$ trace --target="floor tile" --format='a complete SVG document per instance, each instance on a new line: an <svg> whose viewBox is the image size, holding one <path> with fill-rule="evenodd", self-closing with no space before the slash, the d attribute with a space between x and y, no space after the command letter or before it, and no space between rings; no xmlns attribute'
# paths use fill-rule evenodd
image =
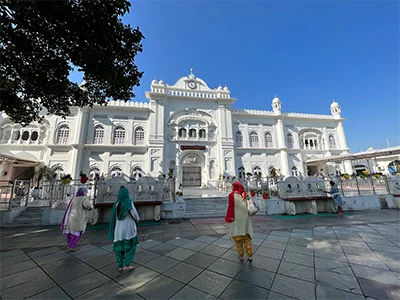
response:
<svg viewBox="0 0 400 300"><path fill-rule="evenodd" d="M23 284L25 282L27 282L33 278L43 277L47 277L47 276L39 267L35 267L30 269L1 278L1 283L0 290L2 291L9 288Z"/></svg>
<svg viewBox="0 0 400 300"><path fill-rule="evenodd" d="M29 252L29 256L34 259L44 256L50 255L54 253L58 253L62 251L60 248L56 247L49 247L51 248L46 248L39 250L31 252Z"/></svg>
<svg viewBox="0 0 400 300"><path fill-rule="evenodd" d="M53 253L48 255L42 256L34 259L36 263L42 266L46 264L51 263L56 261L61 260L65 258L72 257L67 253L65 252L60 250L60 252Z"/></svg>
<svg viewBox="0 0 400 300"><path fill-rule="evenodd" d="M235 280L233 280L225 290L221 296L220 295L219 299L227 300L238 299L256 299L265 300L268 295L269 291L265 289L251 285L247 283L241 281Z"/></svg>
<svg viewBox="0 0 400 300"><path fill-rule="evenodd" d="M232 280L232 279L226 276L222 275L206 270L198 276L189 283L189 285L202 291L210 294L217 297L222 293Z"/></svg>
<svg viewBox="0 0 400 300"><path fill-rule="evenodd" d="M115 282L110 281L82 295L76 299L86 300L87 299L127 299L131 299L138 300L143 298L136 294L134 292L132 289L125 287Z"/></svg>
<svg viewBox="0 0 400 300"><path fill-rule="evenodd" d="M134 291L141 296L146 299L168 299L181 289L185 285L182 283L177 281L163 275L162 275L155 278L149 282Z"/></svg>
<svg viewBox="0 0 400 300"><path fill-rule="evenodd" d="M199 251L207 246L209 244L200 242L194 241L192 241L182 246L182 248L188 249L194 251Z"/></svg>
<svg viewBox="0 0 400 300"><path fill-rule="evenodd" d="M358 294L362 294L362 292L357 281L356 277L352 276L345 275L327 271L320 269L316 269L316 278L317 282L323 285L348 292Z"/></svg>
<svg viewBox="0 0 400 300"><path fill-rule="evenodd" d="M172 297L171 296L170 300L215 300L217 299L215 297L211 295L189 286L186 286L183 288L177 293Z"/></svg>
<svg viewBox="0 0 400 300"><path fill-rule="evenodd" d="M286 243L279 242L267 240L266 240L259 246L263 247L272 248L272 249L285 250L285 249L287 245Z"/></svg>
<svg viewBox="0 0 400 300"><path fill-rule="evenodd" d="M170 269L163 274L167 276L184 283L188 283L190 281L198 275L203 271L203 269L187 263L183 262L181 262Z"/></svg>
<svg viewBox="0 0 400 300"><path fill-rule="evenodd" d="M25 254L23 254L21 255L13 256L2 260L0 263L0 265L2 268L7 267L7 266L16 264L24 261L28 261L32 259Z"/></svg>
<svg viewBox="0 0 400 300"><path fill-rule="evenodd" d="M312 282L314 282L314 268L299 265L291 263L285 262L281 262L280 267L279 265L278 273L287 276Z"/></svg>
<svg viewBox="0 0 400 300"><path fill-rule="evenodd" d="M175 259L178 260L183 261L192 255L196 253L193 251L181 248L178 248L173 250L172 251L165 254L165 255Z"/></svg>
<svg viewBox="0 0 400 300"><path fill-rule="evenodd" d="M370 267L378 268L386 270L389 270L387 266L377 257L369 257L367 258L355 255L351 255L349 254L348 253L347 258L350 263L351 264L362 265Z"/></svg>
<svg viewBox="0 0 400 300"><path fill-rule="evenodd" d="M159 254L163 255L177 248L177 246L170 244L166 243L162 243L156 246L151 248L151 251L156 253Z"/></svg>
<svg viewBox="0 0 400 300"><path fill-rule="evenodd" d="M39 300L48 299L61 300L72 299L59 287L57 286L41 293L35 295L28 298L26 299L33 300Z"/></svg>
<svg viewBox="0 0 400 300"><path fill-rule="evenodd" d="M0 276L2 277L10 275L21 272L27 270L37 267L37 263L36 265L32 260L25 260L25 261L18 263L12 264L5 267L6 266L3 267L0 263Z"/></svg>
<svg viewBox="0 0 400 300"><path fill-rule="evenodd" d="M396 300L400 299L400 287L396 285L387 284L364 278L359 278L358 280L363 291L364 295L378 299L387 300L385 299L392 300Z"/></svg>
<svg viewBox="0 0 400 300"><path fill-rule="evenodd" d="M353 276L353 272L348 263L333 261L335 260L329 260L316 257L315 258L315 268L318 269L324 269L324 270L346 275Z"/></svg>
<svg viewBox="0 0 400 300"><path fill-rule="evenodd" d="M67 269L74 266L82 263L82 262L74 257L70 256L68 256L61 259L50 262L43 265L41 265L41 268L48 273L53 273L53 272L62 270Z"/></svg>
<svg viewBox="0 0 400 300"><path fill-rule="evenodd" d="M372 280L386 284L391 284L395 285L400 286L400 280L391 272L376 268L372 268L364 266L358 265L352 265L352 269L353 269L355 275L360 278L364 278Z"/></svg>
<svg viewBox="0 0 400 300"><path fill-rule="evenodd" d="M281 275L277 274L273 284L271 290L272 291L300 299L309 300L315 299L314 283L307 282L302 280L296 279Z"/></svg>
<svg viewBox="0 0 400 300"><path fill-rule="evenodd" d="M29 280L22 283L1 291L1 297L3 300L10 299L21 299L28 298L35 295L46 291L57 286L48 276L44 275L38 277L31 277ZM2 289L4 283L2 280Z"/></svg>
<svg viewBox="0 0 400 300"><path fill-rule="evenodd" d="M333 251L325 249L317 249L315 250L314 251L314 256L317 257L332 260L348 263L347 259L346 255L342 252Z"/></svg>
<svg viewBox="0 0 400 300"><path fill-rule="evenodd" d="M202 268L206 268L210 265L216 260L217 260L217 257L211 256L203 253L197 252L185 260L183 261L185 262L198 267Z"/></svg>
<svg viewBox="0 0 400 300"><path fill-rule="evenodd" d="M139 243L138 247L145 249L151 249L151 248L161 244L159 241L151 240L146 240L146 241Z"/></svg>
<svg viewBox="0 0 400 300"><path fill-rule="evenodd" d="M80 277L93 272L96 270L84 263L80 263L80 264L72 266L70 268L55 270L51 273L49 273L49 275L56 283L60 285L72 280L74 280Z"/></svg>
<svg viewBox="0 0 400 300"><path fill-rule="evenodd" d="M161 256L151 261L144 265L145 267L153 270L157 272L162 273L173 267L179 263L179 261L165 256Z"/></svg>
<svg viewBox="0 0 400 300"><path fill-rule="evenodd" d="M110 254L109 252L105 250L100 248L98 248L88 251L75 255L75 257L82 261L86 262L91 260L96 259L104 255Z"/></svg>
<svg viewBox="0 0 400 300"><path fill-rule="evenodd" d="M353 300L365 300L365 298L361 295L346 292L342 290L335 289L331 287L326 286L322 284L317 284L316 291L317 296L317 300L336 300L340 299Z"/></svg>
<svg viewBox="0 0 400 300"><path fill-rule="evenodd" d="M290 244L286 247L286 251L289 252L302 254L307 255L311 255L311 257L314 253L313 252L313 248L311 247L306 247Z"/></svg>
<svg viewBox="0 0 400 300"><path fill-rule="evenodd" d="M115 279L118 283L134 290L142 286L156 277L159 276L159 273L141 266Z"/></svg>
<svg viewBox="0 0 400 300"><path fill-rule="evenodd" d="M193 241L195 241L203 243L210 244L217 240L219 238L208 236L201 236L197 238Z"/></svg>
<svg viewBox="0 0 400 300"><path fill-rule="evenodd" d="M89 265L95 268L101 268L110 264L115 264L116 262L116 257L114 253L107 253L107 254L97 257L91 259L85 262Z"/></svg>
<svg viewBox="0 0 400 300"><path fill-rule="evenodd" d="M270 291L268 295L267 300L292 300L297 298L295 298L289 297L285 295L280 294L272 291Z"/></svg>
<svg viewBox="0 0 400 300"><path fill-rule="evenodd" d="M82 294L86 293L86 292L103 284L110 280L109 278L102 274L97 271L93 272L85 275L75 279L67 282L61 285L61 286L70 296L74 298Z"/></svg>
<svg viewBox="0 0 400 300"><path fill-rule="evenodd" d="M235 277L240 270L241 270L244 265L240 263L222 259L220 258L208 267L208 270L230 277Z"/></svg>
<svg viewBox="0 0 400 300"><path fill-rule="evenodd" d="M228 248L219 247L215 245L210 245L199 251L202 253L203 253L214 256L219 257L223 255L224 253L228 251Z"/></svg>
<svg viewBox="0 0 400 300"><path fill-rule="evenodd" d="M1 261L7 259L11 258L12 257L21 255L25 255L25 253L20 249L16 249L14 250L3 252L0 253L0 259Z"/></svg>
<svg viewBox="0 0 400 300"><path fill-rule="evenodd" d="M159 257L160 255L147 250L146 250L135 255L134 262L132 263L136 263L142 265L143 265Z"/></svg>
<svg viewBox="0 0 400 300"><path fill-rule="evenodd" d="M174 239L170 239L172 240L167 241L167 243L175 246L180 247L185 244L189 243L191 240L183 238L176 239L176 238Z"/></svg>
<svg viewBox="0 0 400 300"><path fill-rule="evenodd" d="M251 265L251 266L265 270L272 272L276 272L278 268L279 262L278 260L268 258L261 256L259 256L255 254L253 257L253 261L252 262L248 262L247 265Z"/></svg>
<svg viewBox="0 0 400 300"><path fill-rule="evenodd" d="M301 254L290 252L285 252L282 258L282 261L284 261L293 263L310 267L314 267L314 260L313 256Z"/></svg>
<svg viewBox="0 0 400 300"><path fill-rule="evenodd" d="M279 260L282 258L284 252L281 250L264 247L259 247L255 253L262 256Z"/></svg>
<svg viewBox="0 0 400 300"><path fill-rule="evenodd" d="M242 268L238 274L237 274L235 279L246 282L250 284L258 286L266 289L270 289L273 281L275 277L275 273L256 268L250 265L247 265Z"/></svg>

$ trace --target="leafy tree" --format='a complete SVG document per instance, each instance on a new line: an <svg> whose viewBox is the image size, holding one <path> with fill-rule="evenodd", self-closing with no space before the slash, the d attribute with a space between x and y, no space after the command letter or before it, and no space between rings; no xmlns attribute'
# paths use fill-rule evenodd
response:
<svg viewBox="0 0 400 300"><path fill-rule="evenodd" d="M56 114L64 117L70 114L70 106L91 106L95 104L106 105L109 99L127 101L134 97L133 86L139 86L143 72L139 71L134 60L138 52L142 52L141 42L144 37L138 28L134 29L129 25L123 24L121 16L129 12L130 2L125 0L104 1L100 0L65 0L61 1L17 0L3 0L0 5L1 21L0 44L1 66L1 91L0 110L5 112L14 121L24 125L34 121L40 121L43 117L39 115L43 110L49 114ZM80 86L69 80L69 75L74 66L84 74L84 84Z"/></svg>

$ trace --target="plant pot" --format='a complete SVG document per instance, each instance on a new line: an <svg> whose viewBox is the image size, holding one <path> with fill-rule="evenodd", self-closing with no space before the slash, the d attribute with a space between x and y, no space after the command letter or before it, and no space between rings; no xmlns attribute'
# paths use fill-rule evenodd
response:
<svg viewBox="0 0 400 300"><path fill-rule="evenodd" d="M269 196L268 194L264 194L263 192L262 197L262 198L266 200L270 197Z"/></svg>
<svg viewBox="0 0 400 300"><path fill-rule="evenodd" d="M256 193L257 192L250 192L251 197L255 197Z"/></svg>

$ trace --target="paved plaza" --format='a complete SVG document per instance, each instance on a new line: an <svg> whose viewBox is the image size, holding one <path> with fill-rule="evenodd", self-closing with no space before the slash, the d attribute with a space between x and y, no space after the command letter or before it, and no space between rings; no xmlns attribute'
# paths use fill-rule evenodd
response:
<svg viewBox="0 0 400 300"><path fill-rule="evenodd" d="M159 225L139 227L140 244L134 262L135 270L128 272L117 272L111 243L107 239L107 228L89 228L82 239L79 251L66 254L64 239L57 227L1 229L1 279L0 294L2 299L199 299L357 299L400 299L400 232L399 211L389 210L351 213L342 218L331 216L260 217L255 219L253 224L256 232L253 237L255 255L253 262L240 262L232 242L227 235L227 225L220 219L188 220L173 224L166 222Z"/></svg>

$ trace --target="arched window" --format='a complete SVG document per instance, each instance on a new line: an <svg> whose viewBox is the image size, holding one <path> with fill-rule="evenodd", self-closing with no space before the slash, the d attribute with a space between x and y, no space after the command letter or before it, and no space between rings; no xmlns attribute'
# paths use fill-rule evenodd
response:
<svg viewBox="0 0 400 300"><path fill-rule="evenodd" d="M134 135L134 144L137 145L144 145L145 143L145 136L144 129L141 127L139 127L135 130Z"/></svg>
<svg viewBox="0 0 400 300"><path fill-rule="evenodd" d="M333 135L329 135L328 142L329 140L329 148L332 149L336 149L336 144L335 137Z"/></svg>
<svg viewBox="0 0 400 300"><path fill-rule="evenodd" d="M120 126L116 126L114 130L113 143L113 144L120 145L124 144L125 142L125 131L124 127Z"/></svg>
<svg viewBox="0 0 400 300"><path fill-rule="evenodd" d="M30 135L29 131L24 131L22 135L22 138L20 138L24 141L27 141L28 140Z"/></svg>
<svg viewBox="0 0 400 300"><path fill-rule="evenodd" d="M64 124L60 126L58 130L57 140L56 143L59 144L66 144L68 143L69 135L69 126L66 124Z"/></svg>
<svg viewBox="0 0 400 300"><path fill-rule="evenodd" d="M292 168L292 176L297 176L295 177L299 176L300 172L298 170L296 166L295 166L293 167Z"/></svg>
<svg viewBox="0 0 400 300"><path fill-rule="evenodd" d="M253 131L252 133L251 131L249 138L250 136L250 147L254 148L258 148L259 146L259 141L257 133Z"/></svg>
<svg viewBox="0 0 400 300"><path fill-rule="evenodd" d="M258 166L257 166L253 168L253 175L256 176L262 176L261 168Z"/></svg>
<svg viewBox="0 0 400 300"><path fill-rule="evenodd" d="M18 141L20 139L21 135L20 131L19 130L15 130L13 133L13 140Z"/></svg>
<svg viewBox="0 0 400 300"><path fill-rule="evenodd" d="M235 140L236 144L236 147L243 147L243 136L241 132L239 130L236 134Z"/></svg>
<svg viewBox="0 0 400 300"><path fill-rule="evenodd" d="M180 138L186 138L187 134L187 133L185 128L180 128L178 132Z"/></svg>
<svg viewBox="0 0 400 300"><path fill-rule="evenodd" d="M104 127L101 125L96 125L94 128L94 137L93 144L103 144L104 136Z"/></svg>
<svg viewBox="0 0 400 300"><path fill-rule="evenodd" d="M287 147L289 148L293 148L294 146L294 142L292 134L289 133L287 136Z"/></svg>
<svg viewBox="0 0 400 300"><path fill-rule="evenodd" d="M132 177L134 180L138 180L139 179L143 176L143 172L141 168L139 167L134 167L132 171L131 179Z"/></svg>
<svg viewBox="0 0 400 300"><path fill-rule="evenodd" d="M115 166L111 168L109 173L111 177L119 177L123 175L123 173L121 167L117 166Z"/></svg>
<svg viewBox="0 0 400 300"><path fill-rule="evenodd" d="M192 138L196 138L196 129L190 129L189 132L189 137Z"/></svg>
<svg viewBox="0 0 400 300"><path fill-rule="evenodd" d="M206 130L204 129L200 129L199 132L199 138L204 139L206 138Z"/></svg>
<svg viewBox="0 0 400 300"><path fill-rule="evenodd" d="M61 165L56 165L52 167L51 168L51 169L55 175L54 174L54 179L60 180L58 179L60 179L62 174L64 174L64 170Z"/></svg>
<svg viewBox="0 0 400 300"><path fill-rule="evenodd" d="M96 166L94 166L90 168L89 177L90 181L91 180L95 179L96 175L99 176L100 176L100 169Z"/></svg>
<svg viewBox="0 0 400 300"><path fill-rule="evenodd" d="M38 136L39 136L37 131L33 131L31 135L31 140L33 141L37 141L38 140Z"/></svg>
<svg viewBox="0 0 400 300"><path fill-rule="evenodd" d="M265 135L265 140L267 149L268 148L272 148L273 146L273 142L271 133L267 132Z"/></svg>

